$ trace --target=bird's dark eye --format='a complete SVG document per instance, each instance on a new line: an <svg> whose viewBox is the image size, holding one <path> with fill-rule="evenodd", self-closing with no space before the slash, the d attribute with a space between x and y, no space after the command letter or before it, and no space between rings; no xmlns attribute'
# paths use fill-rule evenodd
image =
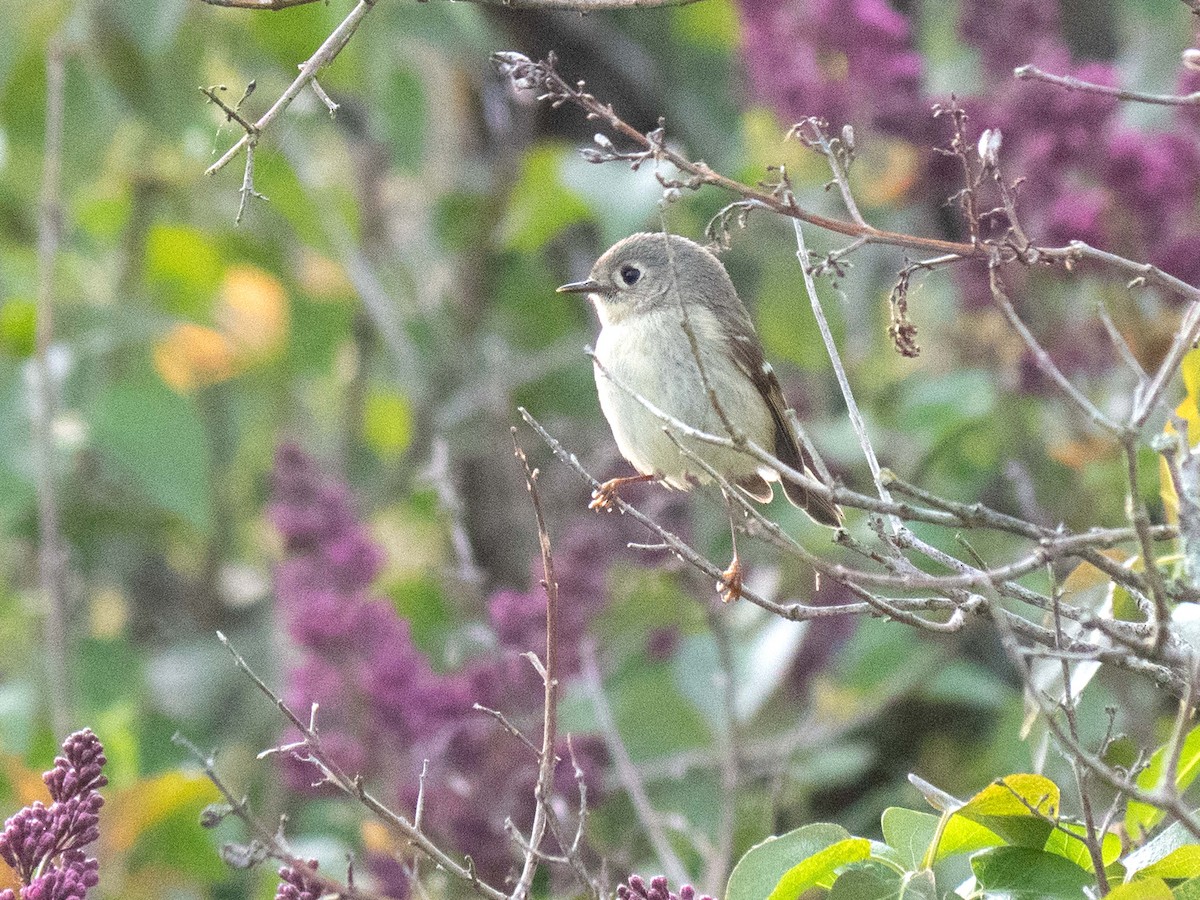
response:
<svg viewBox="0 0 1200 900"><path fill-rule="evenodd" d="M641 270L637 267L632 265L625 265L620 270L620 274L621 278L626 285L631 286L639 280L642 274Z"/></svg>

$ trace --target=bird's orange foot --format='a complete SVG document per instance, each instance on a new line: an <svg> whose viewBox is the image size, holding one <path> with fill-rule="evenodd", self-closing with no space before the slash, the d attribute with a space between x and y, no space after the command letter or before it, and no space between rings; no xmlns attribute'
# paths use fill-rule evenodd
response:
<svg viewBox="0 0 1200 900"><path fill-rule="evenodd" d="M619 497L618 491L623 485L653 480L654 475L636 475L632 476L614 478L606 481L593 491L589 509L612 511L615 507L614 501Z"/></svg>
<svg viewBox="0 0 1200 900"><path fill-rule="evenodd" d="M735 554L730 565L722 574L721 578L717 583L716 587L721 600L725 603L733 602L741 598L743 585L743 570L739 557Z"/></svg>
<svg viewBox="0 0 1200 900"><path fill-rule="evenodd" d="M627 480L623 478L616 478L606 481L593 491L588 509L610 511L614 510L614 502L617 498L619 487Z"/></svg>

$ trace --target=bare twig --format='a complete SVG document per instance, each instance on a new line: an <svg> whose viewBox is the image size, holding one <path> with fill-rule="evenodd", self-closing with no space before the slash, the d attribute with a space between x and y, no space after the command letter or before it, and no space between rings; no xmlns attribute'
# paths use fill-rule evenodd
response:
<svg viewBox="0 0 1200 900"><path fill-rule="evenodd" d="M1139 404L1135 406L1131 414L1129 424L1132 429L1141 429L1159 404L1166 386L1172 382L1177 375L1184 355L1195 346L1200 335L1200 303L1189 308L1165 357L1141 396Z"/></svg>
<svg viewBox="0 0 1200 900"><path fill-rule="evenodd" d="M186 749L201 767L205 775L226 801L228 812L245 824L251 837L252 847L262 854L261 858L270 857L292 868L303 872L306 879L320 885L324 892L349 900L383 900L383 896L343 882L312 866L308 860L294 854L288 846L279 828L272 827L253 814L247 798L236 795L217 772L213 755L202 753L198 747L178 732L172 737L172 742Z"/></svg>
<svg viewBox="0 0 1200 900"><path fill-rule="evenodd" d="M545 657L539 671L544 683L543 735L535 791L535 808L533 822L521 874L510 896L510 900L524 900L528 895L537 867L540 846L546 830L556 765L555 746L557 735L557 698L558 694L557 665L557 646L558 586L555 578L550 540L537 487L537 470L530 468L524 452L518 443L514 426L512 433L515 454L522 465L537 524L544 578L543 585L547 600Z"/></svg>
<svg viewBox="0 0 1200 900"><path fill-rule="evenodd" d="M1084 81L1072 76L1064 76L1048 73L1033 65L1023 65L1014 70L1013 74L1017 79L1039 81L1055 85L1070 91L1079 91L1113 97L1122 100L1161 105L1182 106L1200 104L1200 91L1185 95L1158 94L1126 89Z"/></svg>
<svg viewBox="0 0 1200 900"><path fill-rule="evenodd" d="M882 476L881 469L860 411L854 398L852 390L820 301L812 275L806 264L808 254L800 219L793 219L794 232L797 245L797 251L807 295L832 364L847 408L848 414L871 472L880 499L888 503L892 499ZM902 527L897 516L892 515L892 529L897 532Z"/></svg>
<svg viewBox="0 0 1200 900"><path fill-rule="evenodd" d="M1101 301L1096 303L1096 313L1115 348L1125 363L1137 377L1139 390L1149 380L1149 376L1136 357L1125 338L1113 321L1105 303Z"/></svg>
<svg viewBox="0 0 1200 900"><path fill-rule="evenodd" d="M1112 420L1106 415L1068 379L1029 329L1016 311L1005 290L999 275L999 259L995 256L989 265L989 283L993 299L1015 331L1020 335L1040 370L1058 385L1062 390L1084 413L1092 423L1115 435L1121 432L1122 426Z"/></svg>
<svg viewBox="0 0 1200 900"><path fill-rule="evenodd" d="M483 5L501 6L512 9L533 10L563 10L582 13L606 10L641 8L651 8L688 5L700 0L468 0ZM210 5L255 10L279 10L315 2L319 0L202 0Z"/></svg>
<svg viewBox="0 0 1200 900"><path fill-rule="evenodd" d="M271 689L232 646L224 634L217 632L217 637L233 657L237 666L276 707L288 722L300 732L302 738L300 742L271 750L266 752L288 752L309 760L320 768L326 783L354 798L387 827L477 894L490 900L508 900L508 895L480 879L472 863L461 864L438 846L406 818L390 809L366 789L360 777L347 774L322 748L320 736L315 727L315 711L310 721L303 720Z"/></svg>
<svg viewBox="0 0 1200 900"><path fill-rule="evenodd" d="M212 175L224 167L244 149L248 149L257 142L258 138L291 103L312 81L320 70L331 63L351 39L364 18L375 5L376 0L358 0L353 9L306 62L300 65L300 74L266 112L253 123L243 123L245 133L231 148L206 170L205 175ZM238 5L237 0L231 0L227 5ZM247 168L249 173L250 164L248 155ZM257 8L283 8L270 6ZM287 0L279 0L289 6Z"/></svg>
<svg viewBox="0 0 1200 900"><path fill-rule="evenodd" d="M1127 797L1163 810L1176 817L1187 831L1200 841L1200 818L1184 803L1172 784L1169 790L1160 789L1152 791L1142 788L1129 778L1116 771L1071 735L1058 719L1056 705L1038 691L1031 691L1030 695L1038 706L1051 732L1067 754L1101 781ZM1015 634L1005 621L997 617L998 630L1005 648L1027 684L1031 678L1028 662L1023 655Z"/></svg>

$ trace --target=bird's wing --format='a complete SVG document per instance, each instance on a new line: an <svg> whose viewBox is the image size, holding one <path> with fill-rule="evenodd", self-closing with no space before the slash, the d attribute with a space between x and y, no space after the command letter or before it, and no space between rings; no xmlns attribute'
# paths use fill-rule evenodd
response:
<svg viewBox="0 0 1200 900"><path fill-rule="evenodd" d="M726 332L733 359L754 385L766 403L772 417L775 428L773 453L776 457L793 469L815 477L815 467L809 454L797 441L786 417L787 406L778 379L769 363L765 359L761 344L752 330L739 329L736 334L726 327ZM827 499L812 492L781 474L781 482L786 496L792 504L802 509L816 522L832 527L841 526L841 512L839 507Z"/></svg>

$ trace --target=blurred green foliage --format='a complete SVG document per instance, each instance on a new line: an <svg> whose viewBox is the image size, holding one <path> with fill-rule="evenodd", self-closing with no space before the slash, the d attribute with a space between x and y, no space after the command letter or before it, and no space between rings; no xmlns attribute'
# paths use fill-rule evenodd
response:
<svg viewBox="0 0 1200 900"><path fill-rule="evenodd" d="M241 159L210 178L202 173L239 135L195 88L218 84L231 104L255 81L242 110L260 116L347 11L337 0L266 15L177 0L15 4L0 35L0 647L0 809L16 810L59 743L49 728L37 569L37 475L31 433L38 199L44 147L45 41L60 26L69 41L62 250L55 269L54 459L71 567L73 720L94 727L108 748L112 786L102 830L100 897L270 897L270 877L224 868L214 847L236 833L204 834L195 821L213 794L169 737L176 729L220 754L228 779L273 813L287 808L295 830L331 869L362 842L361 819L340 805L289 795L253 754L277 741L283 727L211 637L221 627L274 685L290 656L271 607L270 574L280 546L263 514L274 447L293 437L348 476L390 555L380 586L438 668L456 668L487 642L483 598L493 587L526 583L537 546L508 431L520 403L544 421L599 475L623 471L601 420L583 347L594 338L588 310L553 287L583 275L600 250L633 230L667 227L693 237L729 198L705 191L663 208L653 172L587 165L575 152L593 129L573 112L510 103L486 62L490 51L584 37L598 49L563 58L563 70L667 118L669 135L720 170L757 182L766 165L786 160L805 204L836 212L820 159L780 140L786 124L744 101L736 8L727 0L593 17L521 17L468 4L381 3L320 83L341 106L336 119L307 91L260 141L254 185L264 196L235 227ZM631 758L647 771L652 801L714 840L720 815L714 745L734 739L751 769L735 822L738 854L773 832L786 836L744 858L728 888L731 900L825 884L835 899L892 896L898 865L915 870L937 824L905 777L911 770L964 797L1003 773L1029 771L1044 735L1018 740L1024 703L996 639L981 628L940 639L869 619L836 634L779 622L748 608L707 609L711 588L631 554L609 574L610 604L593 629L606 670L605 691ZM821 283L822 298L886 466L948 498L1017 508L1031 485L1046 519L1081 527L1122 517L1122 461L1092 444L1054 396L1021 389L1017 340L986 311L960 309L952 280L930 273L912 293L924 354L912 361L892 352L886 339L887 298L901 255L869 247L844 277ZM849 484L869 483L802 290L789 229L755 214L724 257L808 433ZM1068 844L1019 840L997 825L1003 843L973 863L980 882L1022 897L1021 878L1053 869L1066 897L1085 863ZM1121 701L1124 728L1143 746L1158 746L1168 717L1150 683L1098 677L1080 714L1087 736L1103 736L1106 706ZM878 166L869 207L892 228L928 231L930 209L913 202L904 155L864 147L863 166ZM929 3L921 40L932 84L969 91L975 75L946 2ZM627 868L650 858L621 796L593 811L593 841ZM523 430L519 439L542 469L553 534L588 516L581 490ZM812 573L747 539L750 571L780 597L811 597ZM722 736L713 698L724 639L733 647L737 734ZM1124 3L1119 31L1182 27L1178 2ZM716 556L729 552L723 512L701 497L691 524L697 545ZM583 685L564 685L562 729L595 732L596 714ZM1147 846L1147 876L1193 878L1196 861ZM439 494L428 464L435 441L448 446L459 512ZM784 528L825 553L827 536L781 502L770 509ZM982 828L960 815L938 851L979 849ZM452 534L464 527L483 579L464 578ZM645 636L662 628L678 631L670 657L652 657ZM1157 513L1162 507L1154 462L1147 457L1142 489ZM1161 73L1160 54L1143 39L1124 51ZM1012 551L1010 539L994 535L974 549L991 559ZM1039 285L1046 306L1077 302L1060 286ZM1101 397L1119 390L1110 375L1096 375L1087 388ZM1127 826L1155 826L1155 813L1132 810ZM917 874L904 897L934 896ZM866 859L834 885L832 866ZM913 529L950 550L952 535ZM1060 781L1065 766L1051 754L1046 771ZM1017 810L1017 831L1041 825ZM814 234L821 253L839 244Z"/></svg>

